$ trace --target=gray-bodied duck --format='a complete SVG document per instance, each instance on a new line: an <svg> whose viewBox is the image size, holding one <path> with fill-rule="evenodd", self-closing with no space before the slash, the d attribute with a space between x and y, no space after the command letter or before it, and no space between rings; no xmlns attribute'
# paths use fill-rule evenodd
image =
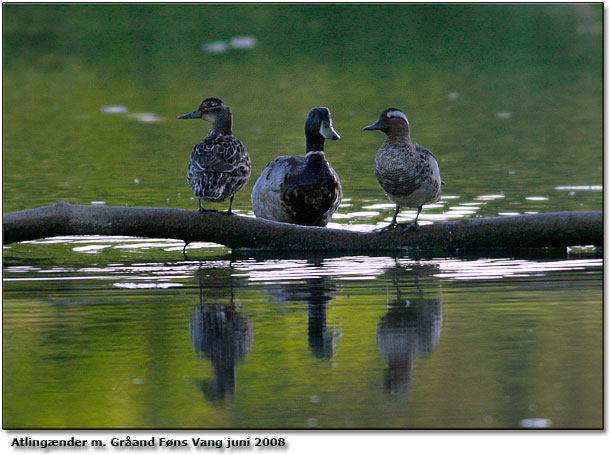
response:
<svg viewBox="0 0 611 455"><path fill-rule="evenodd" d="M316 107L311 109L305 124L306 148L306 156L285 156L277 157L268 164L255 184L251 197L254 212L257 217L277 221L301 225L326 226L342 200L342 189L339 177L325 157L324 148L325 139L337 140L341 138L334 129L330 111L325 107Z"/></svg>
<svg viewBox="0 0 611 455"><path fill-rule="evenodd" d="M431 152L418 144L412 142L410 135L410 125L407 117L400 109L390 108L383 111L376 123L363 128L363 130L380 130L388 136L378 151L375 160L374 170L377 180L389 199L396 204L394 215L391 224L383 229L384 231L398 227L396 219L402 206L419 209L417 215L413 223L400 225L402 230L418 228L417 220L423 205L435 202L440 199L442 181L437 160Z"/></svg>
<svg viewBox="0 0 611 455"><path fill-rule="evenodd" d="M220 98L211 97L203 100L199 107L191 113L180 116L179 119L202 119L212 123L211 129L207 135L192 151L187 173L187 181L199 203L199 211L208 211L202 207L202 201L219 203L230 199L229 207L226 213L230 214L235 194L248 182L251 174L251 161L248 151L240 140L233 135L232 128L232 111Z"/></svg>

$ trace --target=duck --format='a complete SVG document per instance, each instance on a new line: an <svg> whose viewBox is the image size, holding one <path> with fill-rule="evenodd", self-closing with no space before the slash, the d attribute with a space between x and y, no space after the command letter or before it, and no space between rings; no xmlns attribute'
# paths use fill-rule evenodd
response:
<svg viewBox="0 0 611 455"><path fill-rule="evenodd" d="M200 212L215 211L203 208L202 201L218 203L230 199L229 207L226 213L231 214L234 197L247 183L251 174L251 158L245 146L238 138L233 135L232 127L233 119L231 110L220 98L210 97L203 100L195 111L178 117L178 119L204 119L212 124L209 132L199 144L195 145L191 153L187 174L187 182L194 195L198 200Z"/></svg>
<svg viewBox="0 0 611 455"><path fill-rule="evenodd" d="M330 110L325 107L315 107L310 110L305 123L306 155L277 157L268 164L254 185L251 197L254 214L259 218L300 225L325 227L341 202L343 195L340 179L326 158L324 150L325 139L337 141L341 137L334 129Z"/></svg>
<svg viewBox="0 0 611 455"><path fill-rule="evenodd" d="M443 184L437 159L429 150L412 141L410 135L410 124L406 115L402 110L395 108L387 108L382 113L376 123L363 128L364 131L380 130L388 135L376 155L374 165L374 172L378 182L384 191L389 200L396 205L391 223L380 231L384 232L398 227L402 232L407 230L418 229L418 218L422 210L423 205L433 203L440 199ZM399 225L396 220L401 207L417 208L418 212L413 222Z"/></svg>

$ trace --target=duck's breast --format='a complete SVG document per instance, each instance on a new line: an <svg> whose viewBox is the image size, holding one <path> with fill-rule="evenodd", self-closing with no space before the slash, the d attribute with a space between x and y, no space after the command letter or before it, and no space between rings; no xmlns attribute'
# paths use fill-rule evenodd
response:
<svg viewBox="0 0 611 455"><path fill-rule="evenodd" d="M296 175L300 174L305 166L305 157L301 156L283 156L273 159L264 170L254 186L251 197L254 212L257 217L267 219L283 222L293 222L291 215L286 209L283 202L283 196L286 191L286 179Z"/></svg>
<svg viewBox="0 0 611 455"><path fill-rule="evenodd" d="M406 148L398 147L389 147L381 148L376 156L375 165L375 175L380 185L391 200L396 203L410 207L419 207L424 204L437 201L441 193L441 180L439 168L437 161L433 154L416 144L415 147Z"/></svg>
<svg viewBox="0 0 611 455"><path fill-rule="evenodd" d="M339 178L322 153L318 156L310 157L302 173L286 179L285 186L286 190L282 201L296 224L325 226L340 204L342 197L342 191Z"/></svg>

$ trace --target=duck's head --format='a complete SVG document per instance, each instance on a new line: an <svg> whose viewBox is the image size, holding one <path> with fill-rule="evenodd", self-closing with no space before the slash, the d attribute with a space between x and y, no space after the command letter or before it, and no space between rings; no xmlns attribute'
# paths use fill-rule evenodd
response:
<svg viewBox="0 0 611 455"><path fill-rule="evenodd" d="M362 129L365 131L376 130L380 130L389 136L394 135L409 136L410 128L408 119L404 112L396 108L388 108L382 112L377 122Z"/></svg>
<svg viewBox="0 0 611 455"><path fill-rule="evenodd" d="M322 140L327 139L336 140L340 139L340 135L335 130L333 126L330 110L325 107L315 107L311 109L305 124L305 129L306 137L313 138L317 136L322 137Z"/></svg>
<svg viewBox="0 0 611 455"><path fill-rule="evenodd" d="M230 108L224 104L221 99L214 97L211 97L204 99L196 110L190 113L177 117L180 119L193 119L200 118L208 121L214 123L221 117L226 117L227 113L231 114Z"/></svg>

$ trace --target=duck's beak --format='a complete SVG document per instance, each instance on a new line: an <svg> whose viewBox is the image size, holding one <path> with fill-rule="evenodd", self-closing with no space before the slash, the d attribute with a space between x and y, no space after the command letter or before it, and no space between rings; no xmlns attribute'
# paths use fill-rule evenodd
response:
<svg viewBox="0 0 611 455"><path fill-rule="evenodd" d="M383 130L385 127L383 123L379 120L377 122L371 125L367 126L363 128L363 131L376 130Z"/></svg>
<svg viewBox="0 0 611 455"><path fill-rule="evenodd" d="M329 123L324 121L321 123L320 130L320 134L326 139L336 140L340 139L341 136L334 130L332 123Z"/></svg>
<svg viewBox="0 0 611 455"><path fill-rule="evenodd" d="M178 119L188 119L201 118L201 114L200 114L199 110L196 110L192 112L178 117Z"/></svg>

